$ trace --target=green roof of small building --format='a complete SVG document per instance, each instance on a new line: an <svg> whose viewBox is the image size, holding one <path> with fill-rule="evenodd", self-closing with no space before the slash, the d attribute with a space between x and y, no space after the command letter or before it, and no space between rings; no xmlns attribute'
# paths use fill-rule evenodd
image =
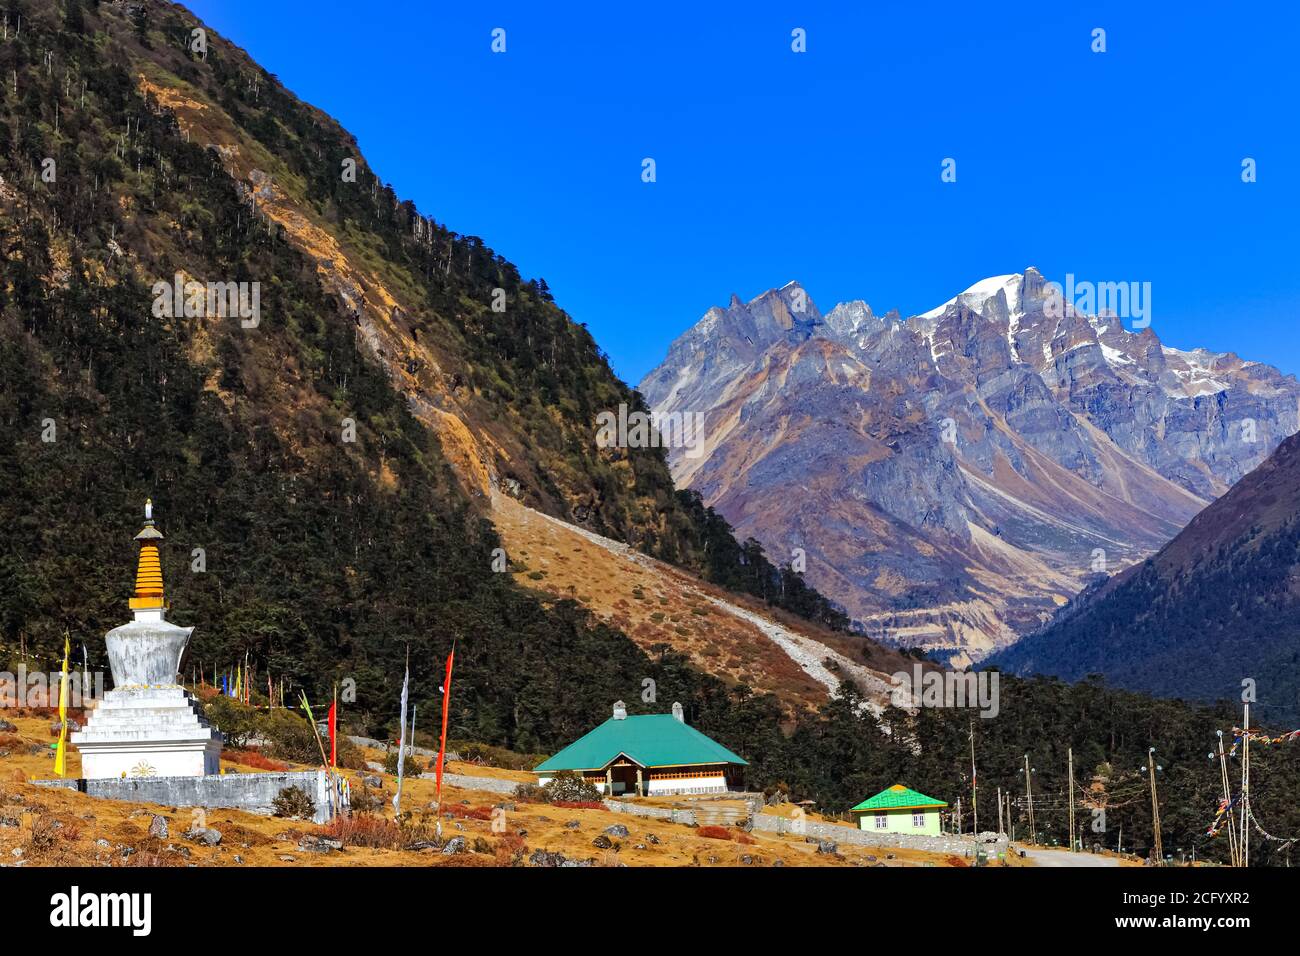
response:
<svg viewBox="0 0 1300 956"><path fill-rule="evenodd" d="M725 763L747 765L746 761L712 739L669 714L630 716L620 719L612 717L535 768L536 773L557 772L563 770L599 770L622 753L644 768Z"/></svg>
<svg viewBox="0 0 1300 956"><path fill-rule="evenodd" d="M896 784L853 807L851 811L862 811L904 809L923 809L948 807L947 803L925 795L900 784Z"/></svg>

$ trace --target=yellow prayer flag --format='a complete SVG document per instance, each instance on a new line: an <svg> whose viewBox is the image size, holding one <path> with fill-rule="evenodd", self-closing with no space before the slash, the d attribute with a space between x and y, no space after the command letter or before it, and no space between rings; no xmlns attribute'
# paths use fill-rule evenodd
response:
<svg viewBox="0 0 1300 956"><path fill-rule="evenodd" d="M62 668L59 703L60 733L56 754L55 771L60 778L66 775L66 768L67 708L69 701L69 667L70 645L69 637L65 633L65 651Z"/></svg>

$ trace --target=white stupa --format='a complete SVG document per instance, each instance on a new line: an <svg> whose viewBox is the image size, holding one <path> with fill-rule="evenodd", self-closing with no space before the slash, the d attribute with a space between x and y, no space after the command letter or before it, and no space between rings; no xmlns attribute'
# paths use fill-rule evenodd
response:
<svg viewBox="0 0 1300 956"><path fill-rule="evenodd" d="M197 700L178 681L181 661L193 629L168 623L158 545L164 536L154 526L151 501L145 502L145 526L136 536L140 549L135 592L129 603L135 619L106 633L106 641L114 687L90 714L83 730L71 734L70 741L81 753L83 779L218 775L222 738L208 723Z"/></svg>

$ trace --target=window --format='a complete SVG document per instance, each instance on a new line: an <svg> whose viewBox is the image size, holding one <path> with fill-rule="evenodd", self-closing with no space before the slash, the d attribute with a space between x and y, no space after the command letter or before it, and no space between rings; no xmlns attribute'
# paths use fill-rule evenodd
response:
<svg viewBox="0 0 1300 956"><path fill-rule="evenodd" d="M922 812L913 812L912 817L912 824L914 828L923 828L925 825L925 814Z"/></svg>
<svg viewBox="0 0 1300 956"><path fill-rule="evenodd" d="M885 829L887 826L887 814L875 814L875 829Z"/></svg>

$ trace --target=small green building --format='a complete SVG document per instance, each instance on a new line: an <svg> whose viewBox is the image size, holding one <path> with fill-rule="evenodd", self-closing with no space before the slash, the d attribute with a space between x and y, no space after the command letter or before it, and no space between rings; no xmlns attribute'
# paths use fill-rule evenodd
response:
<svg viewBox="0 0 1300 956"><path fill-rule="evenodd" d="M925 795L897 783L850 809L857 817L859 829L885 833L924 835L941 835L940 815L942 810L948 807L947 803Z"/></svg>
<svg viewBox="0 0 1300 956"><path fill-rule="evenodd" d="M724 793L742 788L742 769L747 762L717 742L685 724L683 707L675 702L672 714L629 716L622 701L616 702L612 717L535 768L539 783L545 786L559 771L577 772L606 796Z"/></svg>

